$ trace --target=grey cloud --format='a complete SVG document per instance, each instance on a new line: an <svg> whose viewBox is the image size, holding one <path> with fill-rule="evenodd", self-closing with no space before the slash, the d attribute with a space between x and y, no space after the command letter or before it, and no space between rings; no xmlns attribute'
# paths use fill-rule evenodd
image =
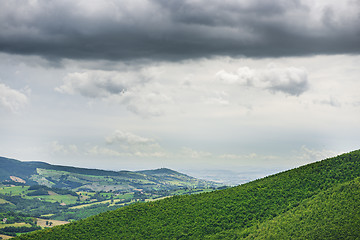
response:
<svg viewBox="0 0 360 240"><path fill-rule="evenodd" d="M269 2L260 0L254 1L220 1L214 0L206 1L174 1L158 0L157 2L171 13L170 17L176 22L179 22L194 25L221 26L229 26L238 28L241 23L249 24L251 20L259 19L263 17L271 17L285 14L290 9L297 8L307 10L307 7L298 1L286 1L282 0Z"/></svg>
<svg viewBox="0 0 360 240"><path fill-rule="evenodd" d="M145 118L155 116L159 116L164 114L162 107L167 104L172 103L172 99L164 93L167 89L162 85L156 82L151 81L153 73L146 69L136 71L128 72L93 70L82 72L76 72L67 74L63 80L63 84L55 89L58 92L65 94L78 94L84 97L101 99L113 103L118 103L125 106L130 111Z"/></svg>
<svg viewBox="0 0 360 240"><path fill-rule="evenodd" d="M309 85L306 71L302 69L296 68L271 68L261 73L261 80L265 82L268 85L264 88L274 92L280 91L278 92L283 92L288 94L298 96L305 92L305 91L309 89Z"/></svg>
<svg viewBox="0 0 360 240"><path fill-rule="evenodd" d="M142 0L136 1L125 0L91 1L15 1L0 2L0 51L9 53L38 55L51 59L60 59L64 58L81 59L133 60L137 59L176 60L219 55L262 57L316 54L351 53L359 53L360 47L359 6L357 2L347 2L344 11L337 10L335 2L319 8L321 12L316 10L312 1L291 1L279 0L270 2L263 0L238 2L234 0L220 1L211 0L189 1ZM317 19L317 15L324 16Z"/></svg>
<svg viewBox="0 0 360 240"><path fill-rule="evenodd" d="M316 100L312 101L316 104L320 104L327 105L334 107L341 107L341 104L335 97L331 96L327 99L320 100Z"/></svg>
<svg viewBox="0 0 360 240"><path fill-rule="evenodd" d="M63 85L59 86L55 90L62 93L73 94L78 93L83 96L93 98L104 98L108 97L112 95L123 94L130 87L134 85L140 84L146 81L146 76L139 76L135 73L121 73L114 71L107 71L93 70L93 71L69 73L64 79Z"/></svg>

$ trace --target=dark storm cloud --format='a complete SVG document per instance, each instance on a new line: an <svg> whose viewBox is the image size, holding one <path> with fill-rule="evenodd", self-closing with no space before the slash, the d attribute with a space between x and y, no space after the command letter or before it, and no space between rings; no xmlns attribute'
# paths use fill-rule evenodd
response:
<svg viewBox="0 0 360 240"><path fill-rule="evenodd" d="M143 59L174 60L221 55L258 57L291 56L314 54L360 53L360 30L359 5L358 1L350 1L346 4L341 3L342 7L336 8L336 2L314 8L312 2L290 1L281 0L273 1L242 1L228 0L224 1L206 0L183 1L155 0L69 1L14 1L0 2L0 51L18 54L32 54L54 59L70 58L75 59L98 59L121 60Z"/></svg>

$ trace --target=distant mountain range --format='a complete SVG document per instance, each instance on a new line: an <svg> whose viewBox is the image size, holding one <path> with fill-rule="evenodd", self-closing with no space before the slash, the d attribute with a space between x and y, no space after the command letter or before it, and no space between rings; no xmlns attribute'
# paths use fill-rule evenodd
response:
<svg viewBox="0 0 360 240"><path fill-rule="evenodd" d="M48 187L62 188L77 191L120 191L129 192L135 190L143 190L147 191L156 190L170 190L184 188L197 188L218 187L220 184L204 180L197 179L170 169L164 168L154 170L134 171L111 171L54 165L43 162L34 161L32 162L25 162L8 158L0 157L0 181L16 183L25 183L28 185L44 185Z"/></svg>
<svg viewBox="0 0 360 240"><path fill-rule="evenodd" d="M233 188L194 195L176 196L157 201L130 205L116 210L103 213L86 219L47 230L36 231L32 233L21 235L19 239L27 240L96 239L307 239L360 239L360 149L353 152L307 165L250 182Z"/></svg>

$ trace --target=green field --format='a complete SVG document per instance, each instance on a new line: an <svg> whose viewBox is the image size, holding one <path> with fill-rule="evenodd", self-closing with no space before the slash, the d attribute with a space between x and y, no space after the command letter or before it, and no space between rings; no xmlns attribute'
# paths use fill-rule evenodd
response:
<svg viewBox="0 0 360 240"><path fill-rule="evenodd" d="M126 199L124 200L132 199L134 195L133 193L128 193L124 194L120 194L114 197L121 199Z"/></svg>
<svg viewBox="0 0 360 240"><path fill-rule="evenodd" d="M72 204L76 204L77 197L69 195L43 195L39 196L25 196L25 198L29 199L33 199L35 198L43 200L41 201L46 201L55 203L56 202L60 203L64 203L67 205Z"/></svg>
<svg viewBox="0 0 360 240"><path fill-rule="evenodd" d="M45 195L31 196L27 196L28 193L34 192L34 190L28 190L30 186L13 186L11 187L1 187L0 190L0 194L8 195L13 196L21 196L26 199L40 199L44 201L52 202L56 202L68 204L75 204L77 199L77 197L69 195L60 195L55 193L51 193L54 195ZM0 200L0 204L5 202L5 200L1 199Z"/></svg>
<svg viewBox="0 0 360 240"><path fill-rule="evenodd" d="M75 192L79 195L82 194L80 195L89 196L93 196L97 193L93 192L90 192L80 191Z"/></svg>
<svg viewBox="0 0 360 240"><path fill-rule="evenodd" d="M12 187L1 187L0 190L0 194L9 194L14 196L17 195L22 195L27 193L29 188L29 186L14 186Z"/></svg>

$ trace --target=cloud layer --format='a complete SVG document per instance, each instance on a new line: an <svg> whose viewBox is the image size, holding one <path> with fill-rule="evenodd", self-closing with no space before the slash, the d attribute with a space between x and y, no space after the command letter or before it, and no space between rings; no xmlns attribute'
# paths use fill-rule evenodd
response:
<svg viewBox="0 0 360 240"><path fill-rule="evenodd" d="M341 1L323 1L297 0L292 1L278 0L270 2L264 0L248 1L229 0L225 1L205 0L191 1L140 0L72 1L51 1L41 0L25 1L15 0L0 2L0 50L9 53L40 55L50 59L70 58L75 59L102 59L117 60L148 59L173 60L222 55L259 57L264 56L279 56L338 53L359 53L360 45L360 33L359 22L360 4L357 0Z"/></svg>
<svg viewBox="0 0 360 240"><path fill-rule="evenodd" d="M202 108L206 106L225 106L245 101L239 96L240 92L244 93L252 90L257 91L266 91L272 93L283 93L290 96L299 96L310 89L308 74L305 68L293 67L281 67L271 64L264 68L258 68L243 66L233 72L222 70L212 73L207 73L210 66L206 66L212 61L202 61L202 68L192 65L192 63L161 64L125 71L109 71L91 70L69 73L63 78L63 84L54 89L60 93L74 95L80 95L90 100L99 99L110 104L123 106L129 111L145 118L161 116L169 112L187 111L196 106ZM204 72L196 78L191 77L193 71ZM179 72L174 74L174 69Z"/></svg>
<svg viewBox="0 0 360 240"><path fill-rule="evenodd" d="M2 155L22 159L52 161L62 164L112 169L132 169L166 167L202 169L206 166L229 169L250 167L255 169L268 167L280 169L305 163L329 154L358 148L360 105L359 89L360 43L360 0L273 0L181 0L105 0L101 1L39 0L0 1L0 126Z"/></svg>

